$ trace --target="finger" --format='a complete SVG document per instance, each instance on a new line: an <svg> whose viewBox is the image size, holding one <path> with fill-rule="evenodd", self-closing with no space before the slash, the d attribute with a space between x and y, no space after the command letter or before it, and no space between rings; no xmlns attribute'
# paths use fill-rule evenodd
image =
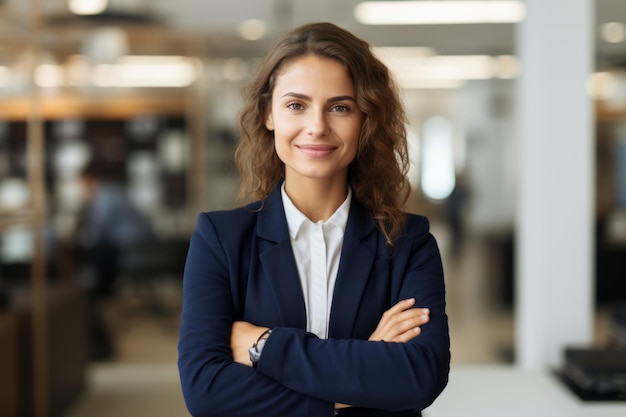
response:
<svg viewBox="0 0 626 417"><path fill-rule="evenodd" d="M428 309L411 308L397 313L391 316L386 317L382 323L381 330L388 331L394 328L401 327L406 328L402 331L406 330L408 325L412 322L417 325L421 325L428 322L430 313Z"/></svg>
<svg viewBox="0 0 626 417"><path fill-rule="evenodd" d="M375 330L368 340L390 340L407 329L406 327L399 332L396 328L398 323L406 320L417 314L425 315L429 315L429 309L425 308L421 309L412 309L416 301L415 298L409 298L398 302L383 314Z"/></svg>
<svg viewBox="0 0 626 417"><path fill-rule="evenodd" d="M388 313L391 315L405 310L413 306L416 302L415 298L408 298L410 299L405 299L400 301L393 306L384 313Z"/></svg>
<svg viewBox="0 0 626 417"><path fill-rule="evenodd" d="M399 302L384 312L378 325L378 329L382 329L390 323L393 323L397 316L403 312L411 308L415 303L415 298L410 298Z"/></svg>
<svg viewBox="0 0 626 417"><path fill-rule="evenodd" d="M380 328L373 334L370 340L382 340L391 341L398 337L399 335L412 329L417 328L427 323L430 319L428 310L416 309L411 309L397 314L381 324Z"/></svg>
<svg viewBox="0 0 626 417"><path fill-rule="evenodd" d="M403 333L408 332L412 330L421 328L421 327L429 322L430 316L426 314L417 314L409 317L407 319L397 323L393 330L396 336Z"/></svg>
<svg viewBox="0 0 626 417"><path fill-rule="evenodd" d="M397 303L389 309L384 312L381 318L381 322L390 318L412 307L415 303L415 298L403 300Z"/></svg>
<svg viewBox="0 0 626 417"><path fill-rule="evenodd" d="M386 334L382 340L397 342L406 342L419 335L422 333L421 327L427 323L430 319L428 315L423 314L421 315L413 316L399 323L395 326Z"/></svg>
<svg viewBox="0 0 626 417"><path fill-rule="evenodd" d="M415 327L403 333L398 335L392 339L393 342L404 343L409 341L414 338L418 336L422 333L422 331L420 327Z"/></svg>
<svg viewBox="0 0 626 417"><path fill-rule="evenodd" d="M408 328L412 326L420 326L427 323L430 319L429 313L425 313L418 309L413 309L403 313L394 318L394 327L401 328L401 327Z"/></svg>

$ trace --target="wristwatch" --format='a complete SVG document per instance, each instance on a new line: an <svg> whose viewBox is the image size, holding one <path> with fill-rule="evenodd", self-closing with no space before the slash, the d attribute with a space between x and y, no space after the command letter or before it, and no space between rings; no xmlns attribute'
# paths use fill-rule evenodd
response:
<svg viewBox="0 0 626 417"><path fill-rule="evenodd" d="M264 346L271 333L272 329L267 329L261 334L257 340L249 350L250 359L252 366L256 368L262 352Z"/></svg>

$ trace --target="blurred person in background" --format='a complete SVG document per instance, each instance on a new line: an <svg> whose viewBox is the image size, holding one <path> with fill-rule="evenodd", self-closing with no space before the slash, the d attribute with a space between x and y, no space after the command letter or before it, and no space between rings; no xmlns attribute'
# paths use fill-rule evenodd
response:
<svg viewBox="0 0 626 417"><path fill-rule="evenodd" d="M184 276L178 364L186 405L194 417L219 416L418 416L442 392L448 381L450 350L443 273L439 251L426 218L405 213L403 208L410 191L406 176L408 162L404 112L387 68L372 53L369 44L333 24L319 23L300 27L285 35L268 54L245 91L245 103L240 116L241 137L236 156L246 199L256 201L236 210L201 213L190 244Z"/></svg>
<svg viewBox="0 0 626 417"><path fill-rule="evenodd" d="M111 295L114 290L115 280L119 272L121 259L124 252L135 246L151 242L155 237L149 218L132 203L122 185L116 183L112 180L108 180L106 170L93 161L87 165L81 174L81 187L84 199L84 206L78 223L77 238L77 245L88 253L93 276L88 287L95 295Z"/></svg>
<svg viewBox="0 0 626 417"><path fill-rule="evenodd" d="M117 278L121 271L123 259L133 248L152 242L155 237L150 220L132 203L122 185L112 180L102 165L92 160L81 172L80 180L84 204L79 216L75 237L78 261L81 266L81 279L94 304L102 299L114 295ZM98 305L94 305L93 319L94 323L93 343L95 359L101 359L108 357L112 354L112 345L96 310Z"/></svg>

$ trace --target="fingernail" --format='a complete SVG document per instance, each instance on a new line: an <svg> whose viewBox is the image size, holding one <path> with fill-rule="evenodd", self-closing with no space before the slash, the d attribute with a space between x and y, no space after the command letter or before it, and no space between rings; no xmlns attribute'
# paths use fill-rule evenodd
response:
<svg viewBox="0 0 626 417"><path fill-rule="evenodd" d="M429 314L430 312L431 311L427 308L422 308L421 311L425 314Z"/></svg>
<svg viewBox="0 0 626 417"><path fill-rule="evenodd" d="M419 327L417 327L412 330L416 333L417 333L421 332L421 328Z"/></svg>
<svg viewBox="0 0 626 417"><path fill-rule="evenodd" d="M429 316L427 315L423 315L419 317L423 320L428 320L429 318Z"/></svg>

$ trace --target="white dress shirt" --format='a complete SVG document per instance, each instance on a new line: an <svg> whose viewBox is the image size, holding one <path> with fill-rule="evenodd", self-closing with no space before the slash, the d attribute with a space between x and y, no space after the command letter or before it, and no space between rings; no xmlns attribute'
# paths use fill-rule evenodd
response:
<svg viewBox="0 0 626 417"><path fill-rule="evenodd" d="M298 210L287 195L283 185L281 191L284 208L288 225L292 249L294 254L303 293L307 315L307 331L311 332L322 338L328 338L328 326L334 288L340 260L342 244L350 208L351 192L349 188L347 198L328 220L314 223Z"/></svg>

